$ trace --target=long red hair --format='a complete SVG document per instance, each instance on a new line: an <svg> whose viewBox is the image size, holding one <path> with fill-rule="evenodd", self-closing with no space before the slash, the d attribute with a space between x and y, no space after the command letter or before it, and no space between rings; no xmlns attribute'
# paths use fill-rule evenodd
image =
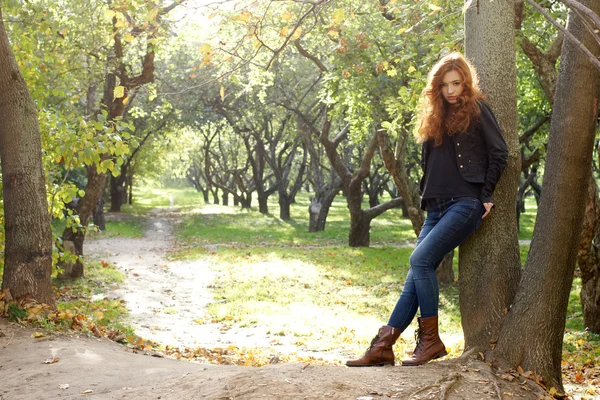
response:
<svg viewBox="0 0 600 400"><path fill-rule="evenodd" d="M472 120L478 117L480 110L477 99L485 99L479 87L477 74L472 64L459 53L454 52L445 56L433 67L428 76L427 83L422 94L422 99L419 128L416 135L419 142L424 142L433 138L435 146L442 144L443 135L466 131ZM448 104L444 99L441 91L444 75L453 70L457 71L461 77L463 89L461 95L457 97L457 103L453 105Z"/></svg>

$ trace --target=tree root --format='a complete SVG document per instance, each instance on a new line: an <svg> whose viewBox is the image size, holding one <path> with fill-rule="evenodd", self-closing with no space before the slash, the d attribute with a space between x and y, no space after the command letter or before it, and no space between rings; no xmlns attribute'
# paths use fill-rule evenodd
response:
<svg viewBox="0 0 600 400"><path fill-rule="evenodd" d="M459 379L462 375L459 373L453 373L437 380L434 384L425 386L419 389L415 392L410 395L409 398L410 399L420 393L430 389L439 388L439 400L446 400L446 396L448 392L451 388Z"/></svg>

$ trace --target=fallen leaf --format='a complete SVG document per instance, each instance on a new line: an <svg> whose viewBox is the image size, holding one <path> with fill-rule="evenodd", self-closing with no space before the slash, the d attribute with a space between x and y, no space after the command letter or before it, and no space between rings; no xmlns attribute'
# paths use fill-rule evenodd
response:
<svg viewBox="0 0 600 400"><path fill-rule="evenodd" d="M62 389L67 389L69 388L69 384L59 384L59 388Z"/></svg>
<svg viewBox="0 0 600 400"><path fill-rule="evenodd" d="M43 333L39 332L35 332L30 336L33 338L41 338L45 336Z"/></svg>
<svg viewBox="0 0 600 400"><path fill-rule="evenodd" d="M53 357L55 358L49 358L47 359L42 363L47 364L52 364L57 363L60 359L57 357Z"/></svg>
<svg viewBox="0 0 600 400"><path fill-rule="evenodd" d="M93 390L88 390L90 389L86 390L80 393L83 394L89 394L93 393Z"/></svg>

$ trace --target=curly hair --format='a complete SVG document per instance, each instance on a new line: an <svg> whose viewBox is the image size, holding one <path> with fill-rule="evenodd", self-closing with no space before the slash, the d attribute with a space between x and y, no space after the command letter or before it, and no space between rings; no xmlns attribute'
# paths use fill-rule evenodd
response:
<svg viewBox="0 0 600 400"><path fill-rule="evenodd" d="M444 134L454 135L454 133L466 131L472 120L478 117L480 110L477 100L485 98L479 87L478 78L476 71L470 62L466 60L462 54L455 52L445 56L433 67L428 76L427 83L422 93L422 101L418 129L416 134L418 142L424 142L433 138L435 146L441 145ZM457 103L453 105L448 104L444 99L441 91L444 75L453 70L457 71L461 77L463 89L461 95L457 97Z"/></svg>

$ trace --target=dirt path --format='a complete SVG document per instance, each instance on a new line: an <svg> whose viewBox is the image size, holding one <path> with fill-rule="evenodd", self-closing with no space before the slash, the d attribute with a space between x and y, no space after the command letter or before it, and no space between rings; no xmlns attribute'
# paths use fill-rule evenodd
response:
<svg viewBox="0 0 600 400"><path fill-rule="evenodd" d="M148 227L143 238L112 238L89 240L85 245L85 253L89 256L99 258L114 263L127 277L120 289L99 295L94 298L124 299L131 317L131 324L139 336L166 345L178 347L228 348L231 344L241 348L272 348L272 342L277 339L277 349L273 352L280 354L303 353L295 345L294 337L274 337L261 327L223 329L222 325L209 323L199 324L193 321L200 320L207 320L206 308L209 303L214 301L208 288L215 278L215 273L211 270L209 262L204 260L169 262L165 256L166 252L175 243L172 234L174 220L178 218L177 209L153 209L149 214L147 223ZM312 356L332 358L335 354L318 354L311 352Z"/></svg>
<svg viewBox="0 0 600 400"><path fill-rule="evenodd" d="M518 377L511 382L495 377L487 365L474 361L462 365L449 361L418 367L352 368L303 364L279 363L260 368L201 364L136 354L130 349L106 339L60 335L50 337L32 338L33 331L0 319L0 400L77 399L219 399L345 399L372 400L392 398L410 400L440 399L455 400L512 399L535 400L542 398L542 392L529 381L520 386ZM148 231L142 239L111 238L94 240L86 244L86 252L114 263L128 276L121 289L96 296L125 299L138 335L166 344L194 347L227 347L230 343L240 347L268 347L271 337L263 330L234 328L223 332L217 324L198 325L193 319L203 318L206 305L213 300L208 287L215 276L207 261L167 262L165 252L173 243L172 220L178 216L172 212L156 210L150 214ZM277 350L284 353L296 350L291 343L283 343Z"/></svg>
<svg viewBox="0 0 600 400"><path fill-rule="evenodd" d="M509 399L538 400L542 393L528 381L520 386L517 379L511 382L494 377L487 366L479 361L463 366L446 361L419 367L352 368L299 364L276 364L258 368L200 364L135 354L125 347L105 339L60 335L55 337L36 339L32 338L32 330L9 324L6 320L0 318L0 400L79 399L160 399L164 400L213 399L218 400L241 399L349 399L366 400L393 399L414 400L437 399L460 400ZM56 359L55 363L45 364L46 359Z"/></svg>

